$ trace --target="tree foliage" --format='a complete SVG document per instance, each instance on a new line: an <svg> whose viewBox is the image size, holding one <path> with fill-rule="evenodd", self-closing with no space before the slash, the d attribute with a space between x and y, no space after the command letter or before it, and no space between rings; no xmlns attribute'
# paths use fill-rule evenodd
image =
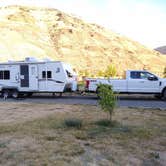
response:
<svg viewBox="0 0 166 166"><path fill-rule="evenodd" d="M165 66L163 74L165 79L166 77L166 68Z"/></svg>
<svg viewBox="0 0 166 166"><path fill-rule="evenodd" d="M98 86L98 92L99 100L99 104L103 110L104 111L108 112L109 113L110 121L112 121L112 116L114 112L115 106L116 108L117 99L117 95L114 93L111 85L101 84L99 85Z"/></svg>
<svg viewBox="0 0 166 166"><path fill-rule="evenodd" d="M117 73L116 67L114 65L110 65L110 67L109 65L105 71L105 77L115 77Z"/></svg>

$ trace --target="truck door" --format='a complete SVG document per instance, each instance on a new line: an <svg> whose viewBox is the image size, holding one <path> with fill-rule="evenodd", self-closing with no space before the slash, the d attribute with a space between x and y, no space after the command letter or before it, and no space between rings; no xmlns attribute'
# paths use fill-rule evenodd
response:
<svg viewBox="0 0 166 166"><path fill-rule="evenodd" d="M29 69L28 65L20 65L20 86L21 88L25 88L29 87Z"/></svg>
<svg viewBox="0 0 166 166"><path fill-rule="evenodd" d="M38 90L38 69L36 64L30 64L29 67L29 72L30 76L29 83L29 89L34 91Z"/></svg>
<svg viewBox="0 0 166 166"><path fill-rule="evenodd" d="M154 75L148 72L144 71L131 71L130 74L130 78L128 80L128 92L132 92L145 93L155 93L159 92L159 81L157 77L156 76L156 80L148 80L148 77L151 75L155 76Z"/></svg>

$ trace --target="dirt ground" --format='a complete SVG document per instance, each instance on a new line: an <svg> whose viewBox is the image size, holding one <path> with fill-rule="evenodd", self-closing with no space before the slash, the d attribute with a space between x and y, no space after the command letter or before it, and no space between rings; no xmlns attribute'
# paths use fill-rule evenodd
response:
<svg viewBox="0 0 166 166"><path fill-rule="evenodd" d="M105 122L108 118L108 114L102 111L98 106L74 105L48 104L42 104L18 102L1 102L0 107L0 166L18 166L25 165L23 166L49 165L66 166L70 165L75 166L110 166L114 165L149 166L165 166L166 160L166 111L160 110L125 108L116 108L113 118L114 120L114 124L110 126L105 125ZM63 124L67 118L67 120L76 119L81 120L82 124L81 128L69 127Z"/></svg>
<svg viewBox="0 0 166 166"><path fill-rule="evenodd" d="M0 124L4 123L18 123L23 122L37 118L41 118L55 113L56 112L62 112L70 111L72 110L74 106L71 107L70 105L48 104L43 104L25 103L21 103L11 102L9 103L4 102L0 103Z"/></svg>

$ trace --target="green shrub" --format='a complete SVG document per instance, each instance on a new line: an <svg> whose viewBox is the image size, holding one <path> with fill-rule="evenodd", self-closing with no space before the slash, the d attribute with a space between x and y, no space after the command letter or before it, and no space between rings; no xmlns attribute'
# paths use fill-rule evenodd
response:
<svg viewBox="0 0 166 166"><path fill-rule="evenodd" d="M64 120L64 122L65 126L69 127L80 128L82 127L82 120L73 118L72 119L68 119Z"/></svg>
<svg viewBox="0 0 166 166"><path fill-rule="evenodd" d="M96 121L96 123L95 124L99 126L109 127L113 127L117 125L117 122L115 121L111 121L107 119L103 119Z"/></svg>

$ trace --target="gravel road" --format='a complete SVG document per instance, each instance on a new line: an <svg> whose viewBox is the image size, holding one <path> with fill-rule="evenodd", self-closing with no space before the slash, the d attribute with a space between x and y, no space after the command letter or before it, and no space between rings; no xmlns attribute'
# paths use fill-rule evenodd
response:
<svg viewBox="0 0 166 166"><path fill-rule="evenodd" d="M6 102L11 102L11 101L20 102L24 102L43 103L50 103L67 104L74 104L93 105L97 105L97 97L94 95L84 96L76 95L70 94L72 95L65 95L61 97L48 95L47 94L43 94L41 95L37 95L30 97L32 98L15 99L7 99ZM160 100L158 100L151 96L136 96L138 97L132 96L128 96L128 95L126 96L119 96L118 99L118 106L121 107L134 107L153 108L157 108L166 110L166 101ZM4 101L1 97L0 99L0 102Z"/></svg>

